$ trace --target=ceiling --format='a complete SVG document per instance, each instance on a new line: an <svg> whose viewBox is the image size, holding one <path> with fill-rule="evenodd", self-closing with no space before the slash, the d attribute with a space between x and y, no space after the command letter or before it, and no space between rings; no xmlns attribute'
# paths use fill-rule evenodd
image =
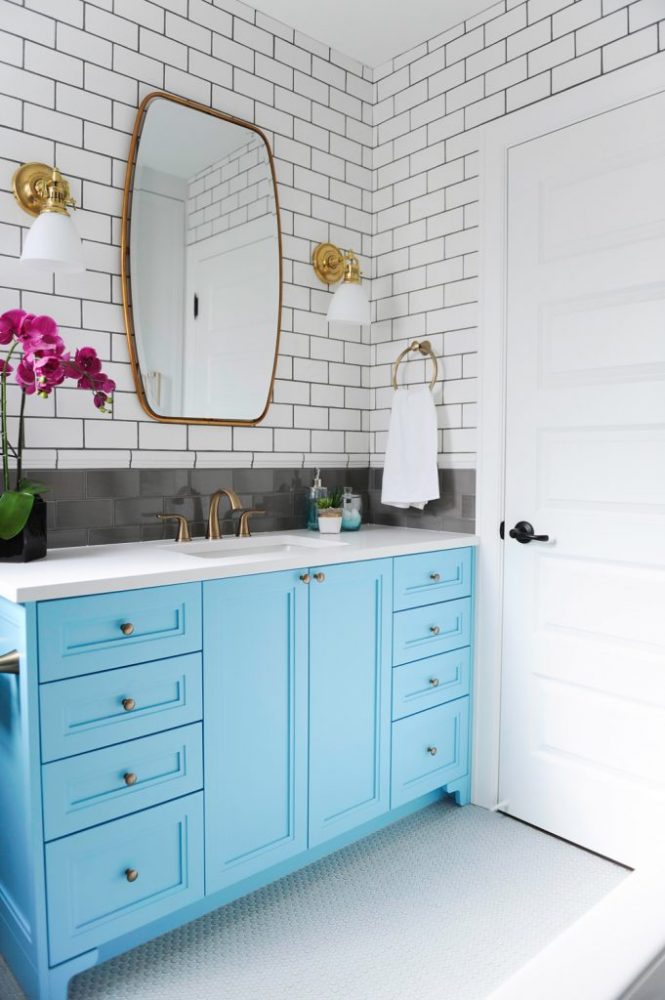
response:
<svg viewBox="0 0 665 1000"><path fill-rule="evenodd" d="M371 67L375 67L489 7L493 0L381 0L336 0L328 5L307 0L252 0L252 5L263 13L304 33Z"/></svg>
<svg viewBox="0 0 665 1000"><path fill-rule="evenodd" d="M187 181L197 173L222 159L241 146L247 144L256 134L245 128L210 115L202 114L178 103L156 98L149 106L141 133L137 169L146 167Z"/></svg>

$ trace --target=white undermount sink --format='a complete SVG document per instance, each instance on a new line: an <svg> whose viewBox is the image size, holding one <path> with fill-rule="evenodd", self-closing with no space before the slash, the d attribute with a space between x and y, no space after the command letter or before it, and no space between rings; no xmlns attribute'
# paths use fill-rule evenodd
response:
<svg viewBox="0 0 665 1000"><path fill-rule="evenodd" d="M327 540L285 535L269 535L246 538L223 538L219 540L196 541L187 543L175 543L167 548L183 555L196 558L213 560L226 564L238 564L257 561L276 560L287 556L345 546L347 542L335 539Z"/></svg>

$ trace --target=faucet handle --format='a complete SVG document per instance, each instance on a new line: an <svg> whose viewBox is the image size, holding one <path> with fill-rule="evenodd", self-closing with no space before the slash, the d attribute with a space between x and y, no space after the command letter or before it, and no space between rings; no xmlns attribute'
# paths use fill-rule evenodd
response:
<svg viewBox="0 0 665 1000"><path fill-rule="evenodd" d="M251 537L250 524L250 517L253 515L264 515L267 511L260 509L248 509L241 512L236 532L236 537Z"/></svg>
<svg viewBox="0 0 665 1000"><path fill-rule="evenodd" d="M191 541L191 536L187 519L184 515L172 514L156 514L157 518L163 521L173 520L178 522L178 531L176 541L179 543Z"/></svg>

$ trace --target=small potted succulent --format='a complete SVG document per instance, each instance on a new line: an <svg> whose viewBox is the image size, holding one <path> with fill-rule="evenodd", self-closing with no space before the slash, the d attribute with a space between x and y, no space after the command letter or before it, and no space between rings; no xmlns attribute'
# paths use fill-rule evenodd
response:
<svg viewBox="0 0 665 1000"><path fill-rule="evenodd" d="M72 353L67 352L55 321L47 315L35 316L17 308L0 315L0 439L2 462L2 479L0 489L0 561L29 561L46 555L46 506L39 494L48 488L23 476L23 454L26 398L32 395L47 399L55 388L67 380L73 380L78 388L90 390L95 407L103 412L109 411L115 383L102 371L102 364L93 348L83 347ZM21 390L15 446L9 439L8 401L10 376ZM15 464L14 475L10 475L10 463Z"/></svg>
<svg viewBox="0 0 665 1000"><path fill-rule="evenodd" d="M320 533L338 533L341 531L342 519L342 495L340 490L333 490L329 496L321 498L317 501L318 513L318 525Z"/></svg>

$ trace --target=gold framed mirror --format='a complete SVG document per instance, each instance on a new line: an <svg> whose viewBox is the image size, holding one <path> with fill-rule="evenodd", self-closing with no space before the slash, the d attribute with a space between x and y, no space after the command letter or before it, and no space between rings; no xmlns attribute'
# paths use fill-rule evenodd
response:
<svg viewBox="0 0 665 1000"><path fill-rule="evenodd" d="M280 342L282 297L282 243L277 186L272 150L264 133L254 125L189 100L161 91L149 92L138 108L127 164L122 213L121 244L121 280L125 325L135 386L142 408L154 420L173 423L252 426L264 420L271 402Z"/></svg>

